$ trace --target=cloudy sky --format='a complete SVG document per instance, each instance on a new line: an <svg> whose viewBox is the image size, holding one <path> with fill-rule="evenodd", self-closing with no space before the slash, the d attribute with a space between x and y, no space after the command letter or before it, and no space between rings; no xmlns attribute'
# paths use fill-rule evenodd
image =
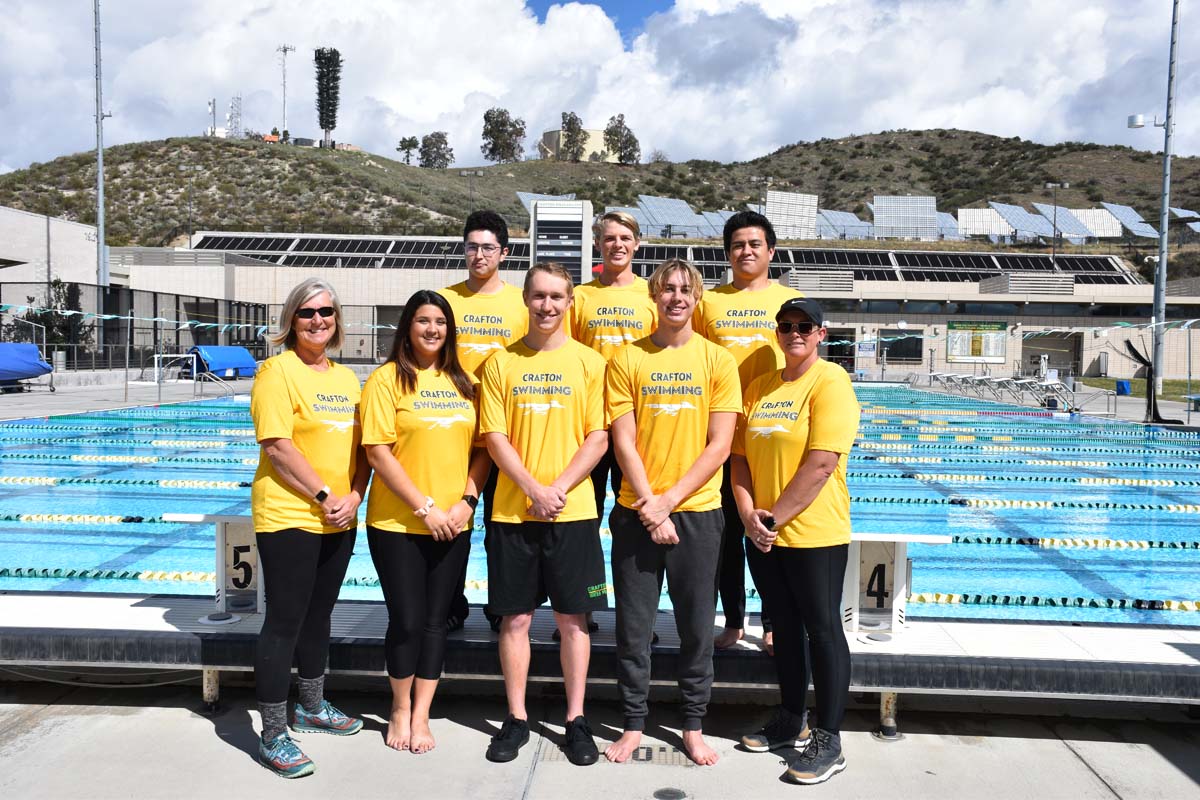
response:
<svg viewBox="0 0 1200 800"><path fill-rule="evenodd" d="M1161 130L1127 130L1127 113L1164 113L1171 4L1169 0L669 0L558 4L515 0L106 0L101 3L107 145L199 133L207 125L206 100L215 96L222 117L232 95L241 93L245 126L266 132L282 122L278 44L295 45L288 62L288 125L293 135L317 137L312 56L315 47L336 46L345 58L336 138L390 156L400 136L446 130L460 166L478 164L482 114L496 104L526 120L530 151L541 131L557 126L562 110L575 110L589 127L602 128L610 116L622 112L647 153L658 148L674 159L744 160L796 141L905 128L955 127L1045 142L1084 140L1161 150ZM85 0L0 0L0 173L94 147L93 5ZM1182 18L1177 93L1176 153L1200 154L1200 15Z"/></svg>

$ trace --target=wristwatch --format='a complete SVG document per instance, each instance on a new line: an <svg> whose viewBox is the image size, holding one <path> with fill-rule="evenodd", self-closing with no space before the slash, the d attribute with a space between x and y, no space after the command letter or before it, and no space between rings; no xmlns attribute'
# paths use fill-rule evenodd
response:
<svg viewBox="0 0 1200 800"><path fill-rule="evenodd" d="M315 503L321 504L327 499L331 492L329 485L323 485L314 496Z"/></svg>
<svg viewBox="0 0 1200 800"><path fill-rule="evenodd" d="M468 504L471 509L474 510L477 508L479 501L479 497L466 494L464 494L461 499Z"/></svg>
<svg viewBox="0 0 1200 800"><path fill-rule="evenodd" d="M422 519L426 517L431 509L435 506L435 501L432 497L426 496L424 506L414 509L415 516Z"/></svg>

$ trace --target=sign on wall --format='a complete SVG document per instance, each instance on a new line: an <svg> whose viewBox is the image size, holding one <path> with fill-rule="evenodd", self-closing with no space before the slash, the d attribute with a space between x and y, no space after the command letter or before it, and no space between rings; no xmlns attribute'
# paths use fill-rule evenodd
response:
<svg viewBox="0 0 1200 800"><path fill-rule="evenodd" d="M1006 350L1008 335L1008 326L1006 322L998 321L949 321L947 325L947 361L953 363L986 363L1003 364L1006 360Z"/></svg>

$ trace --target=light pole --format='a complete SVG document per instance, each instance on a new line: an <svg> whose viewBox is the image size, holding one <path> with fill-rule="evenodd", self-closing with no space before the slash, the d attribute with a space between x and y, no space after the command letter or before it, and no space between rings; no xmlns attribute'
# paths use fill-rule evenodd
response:
<svg viewBox="0 0 1200 800"><path fill-rule="evenodd" d="M1057 190L1060 188L1066 189L1070 186L1069 182L1047 182L1044 187L1052 190L1052 225L1053 229L1052 234L1052 268L1056 273L1058 270L1056 260L1057 243L1059 238L1059 230L1057 227Z"/></svg>
<svg viewBox="0 0 1200 800"><path fill-rule="evenodd" d="M1152 351L1151 362L1154 375L1154 392L1161 395L1165 317L1165 286L1166 280L1173 125L1174 98L1176 77L1176 56L1178 36L1179 0L1174 0L1173 7L1169 54L1166 117L1160 124L1155 116L1154 126L1164 128L1163 170L1162 182L1158 256L1155 272L1152 326ZM1145 123L1143 114L1129 115L1128 128L1143 128Z"/></svg>

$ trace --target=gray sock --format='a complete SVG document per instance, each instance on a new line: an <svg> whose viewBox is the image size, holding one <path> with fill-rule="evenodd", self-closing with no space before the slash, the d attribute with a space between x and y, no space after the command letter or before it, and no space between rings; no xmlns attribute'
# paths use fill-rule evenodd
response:
<svg viewBox="0 0 1200 800"><path fill-rule="evenodd" d="M324 675L314 678L298 677L299 696L300 702L305 711L315 714L321 710L324 699L323 695Z"/></svg>
<svg viewBox="0 0 1200 800"><path fill-rule="evenodd" d="M286 701L277 703L258 703L258 707L262 721L262 740L268 742L287 729Z"/></svg>

